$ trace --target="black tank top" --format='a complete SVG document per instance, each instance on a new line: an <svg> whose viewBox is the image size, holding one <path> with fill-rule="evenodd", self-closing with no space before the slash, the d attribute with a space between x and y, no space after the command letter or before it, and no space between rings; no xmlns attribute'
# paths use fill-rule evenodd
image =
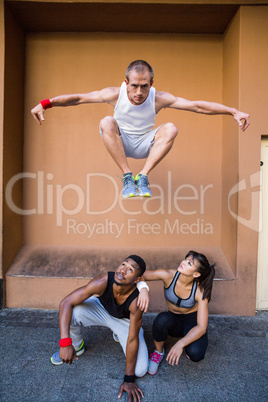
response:
<svg viewBox="0 0 268 402"><path fill-rule="evenodd" d="M114 272L108 272L108 278L106 290L104 292L102 296L98 297L102 304L109 314L116 318L129 318L130 314L129 307L132 302L139 294L139 292L137 288L132 292L122 304L118 305L115 300L113 294Z"/></svg>

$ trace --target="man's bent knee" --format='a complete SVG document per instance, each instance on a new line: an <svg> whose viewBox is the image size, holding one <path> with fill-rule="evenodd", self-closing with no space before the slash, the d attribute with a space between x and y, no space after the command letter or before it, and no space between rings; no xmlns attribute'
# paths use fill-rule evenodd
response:
<svg viewBox="0 0 268 402"><path fill-rule="evenodd" d="M148 363L144 363L143 365L139 365L139 366L138 368L136 364L135 371L135 376L138 377L142 377L147 373L148 369Z"/></svg>
<svg viewBox="0 0 268 402"><path fill-rule="evenodd" d="M178 130L176 126L172 123L167 123L163 125L162 125L158 131L156 135L156 140L157 138L157 137L161 137L161 136L167 140L168 141L173 141L176 137L178 133Z"/></svg>
<svg viewBox="0 0 268 402"><path fill-rule="evenodd" d="M118 125L115 119L111 116L107 116L103 118L100 123L100 128L103 133L110 133L116 131L118 132Z"/></svg>
<svg viewBox="0 0 268 402"><path fill-rule="evenodd" d="M167 123L166 126L166 132L170 139L175 139L176 135L177 137L178 131L178 130L176 126L172 123Z"/></svg>

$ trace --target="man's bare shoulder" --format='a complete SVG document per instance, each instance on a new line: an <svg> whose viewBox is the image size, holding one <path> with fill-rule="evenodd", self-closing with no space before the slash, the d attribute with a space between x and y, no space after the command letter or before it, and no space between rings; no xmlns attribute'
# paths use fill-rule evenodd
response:
<svg viewBox="0 0 268 402"><path fill-rule="evenodd" d="M91 280L93 280L97 282L102 282L102 283L106 281L107 283L108 277L108 272L104 272L104 273L99 274Z"/></svg>
<svg viewBox="0 0 268 402"><path fill-rule="evenodd" d="M105 87L107 88L103 88L100 92L100 95L104 103L105 102L110 103L112 104L116 102L117 102L119 95L120 91L120 87Z"/></svg>
<svg viewBox="0 0 268 402"><path fill-rule="evenodd" d="M105 290L107 285L108 279L108 272L100 274L99 275L92 279L88 282L87 287L89 289L95 293L99 295L101 295Z"/></svg>
<svg viewBox="0 0 268 402"><path fill-rule="evenodd" d="M165 91L156 91L155 94L155 98L156 110L157 112L161 110L162 108L166 108L168 107L175 101L176 97L170 93Z"/></svg>

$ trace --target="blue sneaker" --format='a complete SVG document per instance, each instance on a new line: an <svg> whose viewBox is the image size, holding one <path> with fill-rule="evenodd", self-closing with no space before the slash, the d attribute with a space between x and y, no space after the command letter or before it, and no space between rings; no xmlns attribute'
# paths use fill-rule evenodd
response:
<svg viewBox="0 0 268 402"><path fill-rule="evenodd" d="M53 365L59 365L63 364L63 362L61 358L59 356L59 349L58 351L54 353L50 360ZM85 351L85 347L84 342L83 340L82 343L78 350L76 351L76 355L78 356L82 355Z"/></svg>
<svg viewBox="0 0 268 402"><path fill-rule="evenodd" d="M124 174L123 181L123 187L122 194L123 198L127 198L134 197L138 195L137 192L135 181L133 176L132 173L126 173L128 174Z"/></svg>
<svg viewBox="0 0 268 402"><path fill-rule="evenodd" d="M135 181L137 186L138 191L138 195L144 197L151 197L152 195L152 193L150 189L150 186L147 175L139 174L135 177Z"/></svg>

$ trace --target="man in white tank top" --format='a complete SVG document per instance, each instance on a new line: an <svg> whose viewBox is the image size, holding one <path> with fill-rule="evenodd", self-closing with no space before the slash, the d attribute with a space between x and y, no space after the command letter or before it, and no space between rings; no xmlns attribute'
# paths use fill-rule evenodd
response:
<svg viewBox="0 0 268 402"><path fill-rule="evenodd" d="M177 127L172 123L166 123L154 129L156 115L162 108L171 108L205 114L225 114L232 115L244 132L250 123L248 114L218 103L202 101L192 101L177 97L165 91L156 91L152 85L154 74L152 67L146 62L142 60L136 60L127 67L126 78L121 87L109 87L101 90L82 94L62 95L42 101L30 111L39 124L44 120L44 110L56 106L72 106L87 103L107 103L114 107L114 116L105 116L100 123L100 131L105 145L110 154L123 173L123 189L122 194L124 198L133 197L139 195L145 197L152 197L148 177L149 172L163 159L170 150L178 133ZM146 160L139 173L134 179L126 157Z"/></svg>

